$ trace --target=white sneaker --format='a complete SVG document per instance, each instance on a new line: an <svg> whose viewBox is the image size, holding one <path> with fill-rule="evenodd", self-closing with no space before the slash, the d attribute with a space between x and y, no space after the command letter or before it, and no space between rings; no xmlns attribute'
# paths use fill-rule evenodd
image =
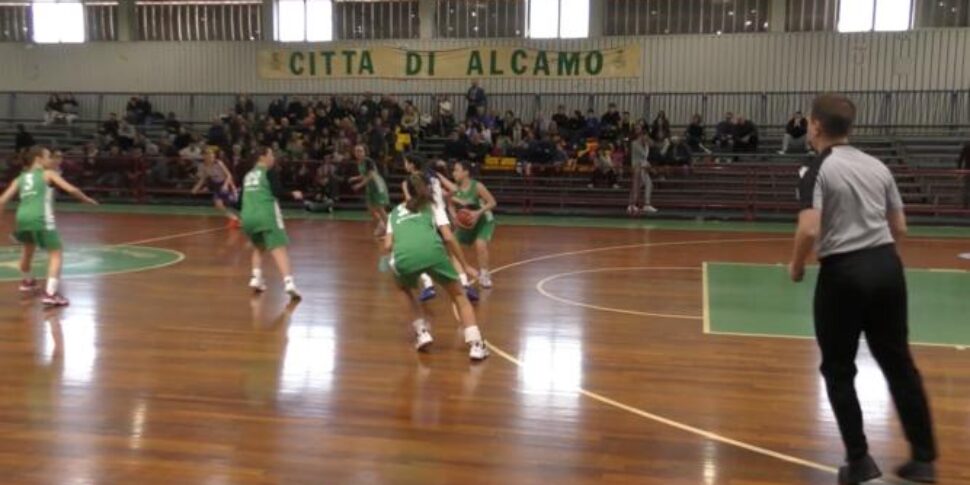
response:
<svg viewBox="0 0 970 485"><path fill-rule="evenodd" d="M264 278L258 278L254 277L249 281L249 286L254 292L259 293L265 292L267 289Z"/></svg>
<svg viewBox="0 0 970 485"><path fill-rule="evenodd" d="M654 214L658 212L658 211L659 210L652 206L648 205L649 206L646 206L642 209L644 213Z"/></svg>
<svg viewBox="0 0 970 485"><path fill-rule="evenodd" d="M487 289L491 289L493 285L492 286L492 281L490 277L490 273L486 271L480 271L479 282L482 288Z"/></svg>
<svg viewBox="0 0 970 485"><path fill-rule="evenodd" d="M469 356L472 361L478 361L485 360L490 354L487 345L482 341L478 341L471 344L469 352Z"/></svg>
<svg viewBox="0 0 970 485"><path fill-rule="evenodd" d="M290 283L285 285L285 292L290 296L291 300L296 301L302 300L302 296L294 283Z"/></svg>
<svg viewBox="0 0 970 485"><path fill-rule="evenodd" d="M433 337L427 329L422 329L417 333L415 343L415 349L420 352L426 351L427 349L433 341Z"/></svg>

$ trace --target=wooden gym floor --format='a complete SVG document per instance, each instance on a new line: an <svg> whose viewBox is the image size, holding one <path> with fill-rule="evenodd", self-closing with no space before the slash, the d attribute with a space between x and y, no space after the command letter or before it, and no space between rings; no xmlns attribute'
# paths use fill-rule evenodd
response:
<svg viewBox="0 0 970 485"><path fill-rule="evenodd" d="M492 254L496 289L486 292L477 310L487 339L496 348L491 359L477 366L469 363L444 296L434 302L436 345L429 355L416 355L410 348L409 320L396 297L389 275L377 272L378 249L362 222L295 220L288 222L297 279L307 299L297 307L287 307L277 283L264 297L252 298L246 290L249 256L242 233L223 229L220 218L71 213L58 217L68 247L108 250L107 255L69 254L83 273L119 258L146 259L143 271L72 278L64 284L73 306L51 313L17 294L15 282L2 283L0 318L0 481L4 484L565 484L580 483L691 484L831 484L843 451L817 370L818 354L812 340L704 334L702 264L709 261L774 263L788 260L790 241L785 234L589 228L499 226ZM941 452L941 484L970 484L970 354L953 347L914 347L931 396ZM873 454L887 473L908 455L884 382L870 356L862 350L859 382ZM968 269L955 255L970 250L970 239L912 239L905 243L904 257L910 267ZM146 246L179 256L158 263L137 250ZM10 248L0 264L10 267Z"/></svg>

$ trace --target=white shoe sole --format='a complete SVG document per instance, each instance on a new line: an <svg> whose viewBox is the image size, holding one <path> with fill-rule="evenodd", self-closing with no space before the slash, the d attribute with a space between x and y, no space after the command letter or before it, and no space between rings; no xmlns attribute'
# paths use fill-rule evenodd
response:
<svg viewBox="0 0 970 485"><path fill-rule="evenodd" d="M414 346L416 351L421 352L427 351L431 345L434 341L432 337L429 335L427 340L418 339Z"/></svg>

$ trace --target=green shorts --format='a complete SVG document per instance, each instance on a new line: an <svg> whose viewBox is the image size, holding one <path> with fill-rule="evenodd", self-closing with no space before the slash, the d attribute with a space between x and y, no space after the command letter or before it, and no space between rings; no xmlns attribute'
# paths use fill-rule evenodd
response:
<svg viewBox="0 0 970 485"><path fill-rule="evenodd" d="M478 240L482 240L486 242L491 241L496 228L496 222L493 216L486 214L481 216L475 227L470 229L456 228L455 235L459 243L463 245L470 245L474 243Z"/></svg>
<svg viewBox="0 0 970 485"><path fill-rule="evenodd" d="M58 232L55 230L41 230L39 231L18 231L14 233L14 238L21 243L25 244L35 245L47 251L55 251L63 249L62 242Z"/></svg>
<svg viewBox="0 0 970 485"><path fill-rule="evenodd" d="M405 267L396 264L393 258L390 262L390 266L394 274L398 284L406 288L417 288L421 274L426 273L436 282L443 285L451 283L459 280L459 276L453 265L446 255L442 255L442 257L431 264L419 268Z"/></svg>
<svg viewBox="0 0 970 485"><path fill-rule="evenodd" d="M368 208L378 208L376 207L386 208L390 203L389 195L387 191L376 190L368 187L365 194L366 203Z"/></svg>
<svg viewBox="0 0 970 485"><path fill-rule="evenodd" d="M249 231L245 231L247 236L256 247L263 250L272 250L278 248L287 246L289 243L289 239L285 230L277 228L272 229Z"/></svg>

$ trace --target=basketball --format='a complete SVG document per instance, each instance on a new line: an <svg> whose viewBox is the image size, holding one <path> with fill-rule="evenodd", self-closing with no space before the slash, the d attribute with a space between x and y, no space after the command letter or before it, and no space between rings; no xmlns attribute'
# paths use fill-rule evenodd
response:
<svg viewBox="0 0 970 485"><path fill-rule="evenodd" d="M470 229L474 227L476 220L474 213L468 209L460 209L457 213L456 222L459 227L465 229Z"/></svg>

